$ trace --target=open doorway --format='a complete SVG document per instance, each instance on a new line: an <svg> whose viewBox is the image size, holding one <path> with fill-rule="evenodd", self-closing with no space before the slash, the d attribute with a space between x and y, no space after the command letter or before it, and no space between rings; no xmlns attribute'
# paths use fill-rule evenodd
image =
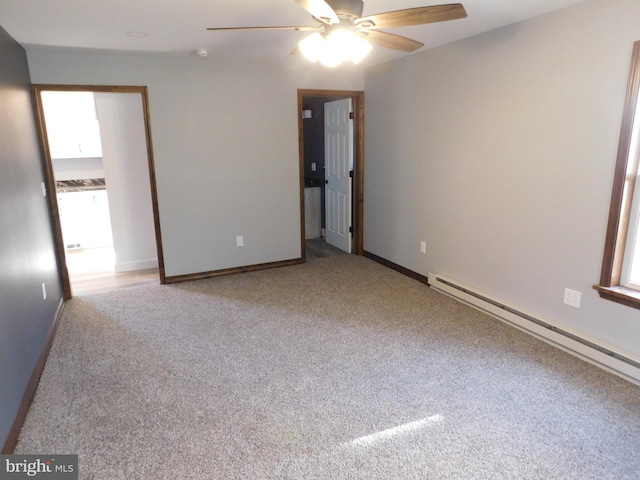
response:
<svg viewBox="0 0 640 480"><path fill-rule="evenodd" d="M148 105L145 87L89 87L46 85L34 85L34 91L39 123L45 154L46 189L48 193L64 295L67 300L72 294L111 289L134 284L164 281L164 273L148 115Z"/></svg>
<svg viewBox="0 0 640 480"><path fill-rule="evenodd" d="M349 235L349 247L341 249L359 255L363 255L363 218L362 211L364 154L363 150L364 128L364 92L357 91L309 90L300 89L298 93L298 110L301 206L302 255L305 260L319 250L321 256L324 249L328 252L336 249L326 242L327 226L327 199L331 203L331 198L327 198L326 182L331 180L327 175L325 160L325 108L332 103L346 99L350 100L352 115L351 121L353 138L352 159L348 174L350 194L348 199L350 210L349 218L345 219Z"/></svg>

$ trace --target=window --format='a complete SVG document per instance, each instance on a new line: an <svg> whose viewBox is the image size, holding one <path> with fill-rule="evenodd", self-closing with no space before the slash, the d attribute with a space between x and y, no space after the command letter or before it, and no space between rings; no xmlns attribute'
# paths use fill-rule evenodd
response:
<svg viewBox="0 0 640 480"><path fill-rule="evenodd" d="M635 116L640 117L640 41L634 44L617 157L603 262L600 283L593 287L599 291L601 297L640 309L640 182L639 173L640 151L640 119Z"/></svg>
<svg viewBox="0 0 640 480"><path fill-rule="evenodd" d="M622 271L620 283L625 287L640 291L640 234L639 230L640 226L640 182L638 173L638 156L636 152L635 157L635 172L629 172L630 179L629 184L634 183L632 207L631 209ZM635 140L634 144L637 149L638 143L638 139L634 136ZM638 120L637 124L640 124Z"/></svg>

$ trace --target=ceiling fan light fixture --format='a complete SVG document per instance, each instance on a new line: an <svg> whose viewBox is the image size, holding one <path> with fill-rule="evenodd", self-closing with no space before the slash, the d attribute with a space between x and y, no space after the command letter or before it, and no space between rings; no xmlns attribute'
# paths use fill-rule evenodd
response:
<svg viewBox="0 0 640 480"><path fill-rule="evenodd" d="M324 49L325 40L323 36L319 33L313 33L313 34L305 38L299 42L299 48L301 52L309 61L313 63L317 62L321 54Z"/></svg>
<svg viewBox="0 0 640 480"><path fill-rule="evenodd" d="M373 45L406 53L410 53L424 47L424 43L379 29L428 24L466 18L466 11L461 3L456 3L408 8L380 13L363 17L364 0L294 0L311 15L317 25L311 26L268 26L216 27L206 29L216 31L236 31L240 30L257 31L287 30L316 32L301 41L298 47L292 51L291 56L301 52L311 62L319 61L324 65L335 67L347 60L357 64L363 60L371 50Z"/></svg>
<svg viewBox="0 0 640 480"><path fill-rule="evenodd" d="M363 60L371 50L372 46L363 38L350 30L340 28L334 30L325 37L319 33L315 33L302 40L299 44L300 50L307 59L312 62L318 61L325 66L332 68L339 66L343 61L351 61L356 64Z"/></svg>
<svg viewBox="0 0 640 480"><path fill-rule="evenodd" d="M342 63L342 59L340 55L327 49L326 49L319 58L319 62L326 67L333 68L338 67Z"/></svg>
<svg viewBox="0 0 640 480"><path fill-rule="evenodd" d="M343 29L336 29L327 35L319 59L320 63L328 67L333 68L338 66L345 60L347 55L350 33Z"/></svg>
<svg viewBox="0 0 640 480"><path fill-rule="evenodd" d="M355 64L359 63L369 54L372 49L372 45L363 38L359 36L354 34L351 41L350 50L350 60Z"/></svg>

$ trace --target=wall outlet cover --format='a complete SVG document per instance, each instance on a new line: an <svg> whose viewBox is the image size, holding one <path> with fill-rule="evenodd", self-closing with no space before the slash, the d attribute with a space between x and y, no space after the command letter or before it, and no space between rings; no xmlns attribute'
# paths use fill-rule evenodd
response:
<svg viewBox="0 0 640 480"><path fill-rule="evenodd" d="M564 297L564 303L568 305L576 308L580 308L581 298L581 292L567 288L565 288Z"/></svg>

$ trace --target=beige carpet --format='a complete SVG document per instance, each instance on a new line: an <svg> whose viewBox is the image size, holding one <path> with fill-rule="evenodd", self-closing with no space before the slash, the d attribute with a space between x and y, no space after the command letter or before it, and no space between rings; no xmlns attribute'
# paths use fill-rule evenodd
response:
<svg viewBox="0 0 640 480"><path fill-rule="evenodd" d="M362 257L343 255L295 266L170 286L148 285L71 299L66 308L42 379L15 453L79 454L81 479L640 479L640 389L427 288L417 282Z"/></svg>

